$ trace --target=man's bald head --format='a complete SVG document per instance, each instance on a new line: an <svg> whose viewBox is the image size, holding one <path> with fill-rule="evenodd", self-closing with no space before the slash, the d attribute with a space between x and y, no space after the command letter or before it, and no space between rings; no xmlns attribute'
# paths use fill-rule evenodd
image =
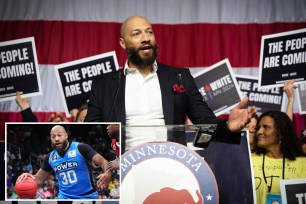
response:
<svg viewBox="0 0 306 204"><path fill-rule="evenodd" d="M132 16L130 17L123 22L121 28L121 38L125 38L123 37L125 36L127 32L127 28L129 28L129 25L132 24L137 23L139 21L145 21L149 24L151 25L149 21L145 18L141 16Z"/></svg>
<svg viewBox="0 0 306 204"><path fill-rule="evenodd" d="M61 130L61 131L66 133L66 130L63 126L59 125L55 125L51 130L50 132L52 132L56 130Z"/></svg>

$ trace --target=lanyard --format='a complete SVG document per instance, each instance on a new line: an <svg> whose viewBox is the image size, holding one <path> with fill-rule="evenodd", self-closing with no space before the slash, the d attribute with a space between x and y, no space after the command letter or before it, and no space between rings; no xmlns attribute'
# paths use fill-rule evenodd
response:
<svg viewBox="0 0 306 204"><path fill-rule="evenodd" d="M268 188L268 192L270 193L272 186L272 179L271 182L271 186L268 185L267 182L265 174L264 166L265 162L265 153L263 156L262 169L262 171L264 179L265 182ZM285 171L284 173L285 169L284 171L285 165L285 159L283 156L283 161L282 174L282 178L284 181L284 177Z"/></svg>

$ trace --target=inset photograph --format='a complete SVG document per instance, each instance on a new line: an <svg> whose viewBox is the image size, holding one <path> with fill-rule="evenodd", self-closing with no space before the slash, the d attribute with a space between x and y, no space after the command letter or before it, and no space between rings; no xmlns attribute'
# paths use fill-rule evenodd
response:
<svg viewBox="0 0 306 204"><path fill-rule="evenodd" d="M5 147L6 153L5 163L6 177L6 193L5 200L10 201L21 200L43 200L47 199L60 200L103 200L120 201L120 185L121 181L120 174L120 131L121 127L120 123L6 123Z"/></svg>

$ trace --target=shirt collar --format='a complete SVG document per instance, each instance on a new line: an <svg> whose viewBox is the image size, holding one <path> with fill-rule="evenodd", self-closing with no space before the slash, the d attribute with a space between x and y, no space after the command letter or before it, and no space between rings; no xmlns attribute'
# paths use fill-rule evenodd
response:
<svg viewBox="0 0 306 204"><path fill-rule="evenodd" d="M137 69L138 68L132 68L128 66L128 60L127 60L124 67L124 75L126 75L130 73L134 73ZM155 73L156 72L158 68L156 60L155 60L153 64L153 69L152 73Z"/></svg>

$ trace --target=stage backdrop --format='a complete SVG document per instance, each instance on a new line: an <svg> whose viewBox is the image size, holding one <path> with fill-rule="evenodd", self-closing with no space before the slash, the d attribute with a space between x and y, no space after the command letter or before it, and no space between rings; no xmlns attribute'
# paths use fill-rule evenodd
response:
<svg viewBox="0 0 306 204"><path fill-rule="evenodd" d="M192 0L161 0L149 1L127 0L123 1L119 0L93 0L89 1L75 0L56 1L50 0L37 1L33 0L0 0L0 41L5 41L34 36L37 50L40 76L42 83L43 95L30 98L30 102L32 109L38 117L40 122L46 121L51 112L58 111L64 112L64 107L59 95L59 88L56 82L54 69L55 65L115 50L120 66L124 64L126 57L126 52L119 47L120 25L130 15L142 15L149 19L153 26L159 48L158 62L190 68L193 74L224 59L228 58L236 74L258 76L258 72L261 36L281 32L289 31L306 27L306 0L289 1L285 0L230 0ZM4 121L21 121L18 108L14 100L0 103L0 140L4 138ZM294 118L299 131L305 128L305 117L295 113Z"/></svg>

